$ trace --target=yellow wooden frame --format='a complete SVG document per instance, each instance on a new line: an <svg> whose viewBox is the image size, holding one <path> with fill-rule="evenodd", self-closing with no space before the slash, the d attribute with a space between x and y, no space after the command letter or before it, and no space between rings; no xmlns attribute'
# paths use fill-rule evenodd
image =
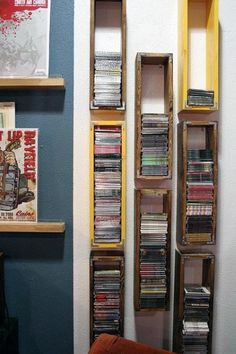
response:
<svg viewBox="0 0 236 354"><path fill-rule="evenodd" d="M210 112L218 110L219 96L218 70L219 52L219 33L218 10L218 0L179 0L179 59L178 57L179 65L178 87L179 95L178 110L179 112L184 111ZM188 106L187 103L188 79L189 50L188 45L188 27L189 21L188 17L189 7L194 2L201 2L205 4L207 10L206 29L206 88L214 91L214 106Z"/></svg>
<svg viewBox="0 0 236 354"><path fill-rule="evenodd" d="M104 249L113 248L123 248L125 239L126 227L126 136L125 121L92 121L90 129L90 232L91 248L100 248ZM94 238L94 176L94 127L98 125L107 126L121 126L121 172L122 170L121 179L121 241L118 243L95 243Z"/></svg>

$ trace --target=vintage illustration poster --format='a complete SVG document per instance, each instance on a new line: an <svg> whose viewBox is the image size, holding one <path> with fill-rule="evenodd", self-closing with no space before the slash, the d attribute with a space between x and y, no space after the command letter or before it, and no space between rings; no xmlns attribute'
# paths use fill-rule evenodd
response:
<svg viewBox="0 0 236 354"><path fill-rule="evenodd" d="M37 162L38 140L38 129L0 129L0 222L33 222L37 221Z"/></svg>
<svg viewBox="0 0 236 354"><path fill-rule="evenodd" d="M47 77L49 69L49 42L50 20L50 0L0 0L0 77Z"/></svg>

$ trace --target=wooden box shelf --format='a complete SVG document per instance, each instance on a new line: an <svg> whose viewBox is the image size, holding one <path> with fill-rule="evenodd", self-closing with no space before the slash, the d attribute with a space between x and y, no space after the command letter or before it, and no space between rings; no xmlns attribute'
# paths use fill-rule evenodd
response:
<svg viewBox="0 0 236 354"><path fill-rule="evenodd" d="M121 121L95 121L91 123L90 136L90 151L91 155L90 162L90 230L91 246L95 248L121 248L124 246L125 234L125 213L126 179L126 138L125 123Z"/></svg>
<svg viewBox="0 0 236 354"><path fill-rule="evenodd" d="M92 251L90 257L90 344L92 344L99 334L105 332L109 334L113 334L123 336L124 332L124 278L125 270L124 255L122 251L117 252L116 250L111 252L104 251L98 250L100 251ZM101 311L104 311L105 317L100 315ZM106 326L106 330L103 330L104 323ZM113 306L110 305L109 302L113 302Z"/></svg>
<svg viewBox="0 0 236 354"><path fill-rule="evenodd" d="M178 112L182 111L211 112L217 110L219 101L218 94L218 72L219 50L219 38L218 29L219 25L218 16L218 0L181 0L178 2L179 6L179 75L178 79L179 85L179 103ZM200 102L197 102L193 105L188 104L188 89L197 89L210 90L214 92L214 98L213 105L196 105Z"/></svg>
<svg viewBox="0 0 236 354"><path fill-rule="evenodd" d="M64 78L58 77L54 77L50 78L1 78L0 81L0 90L5 90L9 89L13 90L20 89L24 90L29 89L64 89L65 85Z"/></svg>
<svg viewBox="0 0 236 354"><path fill-rule="evenodd" d="M172 54L145 53L137 53L136 60L136 79L135 102L135 176L136 180L148 181L150 180L154 181L171 178L172 166L172 142L173 108L173 58Z"/></svg>
<svg viewBox="0 0 236 354"><path fill-rule="evenodd" d="M111 112L114 111L124 111L126 108L126 0L91 0L90 34L90 110L102 111L106 110ZM95 69L95 60L97 52L102 52L108 55L111 53L118 53L121 57L121 78L120 93L121 97L118 103L115 104L111 102L107 103L101 102L98 104L95 99L95 80L94 75L96 74ZM101 96L101 89L98 96ZM108 64L105 69L109 68Z"/></svg>
<svg viewBox="0 0 236 354"><path fill-rule="evenodd" d="M207 288L210 294L207 304L203 305L206 309L205 315L199 313L198 316L203 316L208 325L209 331L207 338L207 353L212 354L212 333L213 311L214 285L214 274L215 258L213 254L209 253L182 253L176 250L175 255L175 283L174 306L174 317L173 340L173 351L179 354L183 353L183 347L184 343L183 338L183 320L189 321L183 316L186 316L186 304L185 300L186 288L193 286L194 287L203 287ZM198 310L196 307L201 308L200 301L198 303L192 311L195 311L195 317ZM207 313L208 321L206 321L206 315ZM197 300L193 298L192 302ZM192 314L193 318L194 314Z"/></svg>
<svg viewBox="0 0 236 354"><path fill-rule="evenodd" d="M218 170L217 157L217 122L193 121L185 121L178 124L178 181L177 234L178 241L183 245L196 245L215 244L216 233L217 201L217 174Z"/></svg>
<svg viewBox="0 0 236 354"><path fill-rule="evenodd" d="M135 262L134 267L135 271L134 282L134 303L136 312L142 310L147 311L168 310L169 306L170 278L170 258L171 236L171 191L159 189L142 189L140 190L135 190L136 222L135 243ZM156 289L156 293L153 293L153 288L154 284Z"/></svg>

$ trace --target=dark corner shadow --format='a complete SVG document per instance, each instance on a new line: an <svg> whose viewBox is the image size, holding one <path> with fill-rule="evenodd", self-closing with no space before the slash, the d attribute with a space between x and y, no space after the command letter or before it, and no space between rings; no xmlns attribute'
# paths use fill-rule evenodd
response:
<svg viewBox="0 0 236 354"><path fill-rule="evenodd" d="M169 336L170 316L169 311L164 312L149 312L143 313L135 312L135 321L136 337L137 341L156 348L161 348L169 351Z"/></svg>
<svg viewBox="0 0 236 354"><path fill-rule="evenodd" d="M60 234L30 233L29 234L19 233L17 235L14 233L2 233L0 237L0 250L2 250L7 258L21 259L28 260L62 260L64 256L64 234Z"/></svg>
<svg viewBox="0 0 236 354"><path fill-rule="evenodd" d="M5 91L0 93L0 102L15 102L17 111L28 112L63 112L64 108L65 96L65 89L56 90L52 89L48 90L38 89L36 90L26 90L16 91L18 90Z"/></svg>

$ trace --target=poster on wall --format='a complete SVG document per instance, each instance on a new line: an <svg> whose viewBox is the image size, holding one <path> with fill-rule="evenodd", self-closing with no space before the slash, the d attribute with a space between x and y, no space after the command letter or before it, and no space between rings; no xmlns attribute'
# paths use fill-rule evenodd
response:
<svg viewBox="0 0 236 354"><path fill-rule="evenodd" d="M37 222L37 180L38 170L37 166L38 138L38 129L1 129L0 127L0 222Z"/></svg>
<svg viewBox="0 0 236 354"><path fill-rule="evenodd" d="M15 102L0 102L0 128L14 128L15 126Z"/></svg>
<svg viewBox="0 0 236 354"><path fill-rule="evenodd" d="M50 0L0 0L0 77L47 77L49 72L49 43L50 21Z"/></svg>

